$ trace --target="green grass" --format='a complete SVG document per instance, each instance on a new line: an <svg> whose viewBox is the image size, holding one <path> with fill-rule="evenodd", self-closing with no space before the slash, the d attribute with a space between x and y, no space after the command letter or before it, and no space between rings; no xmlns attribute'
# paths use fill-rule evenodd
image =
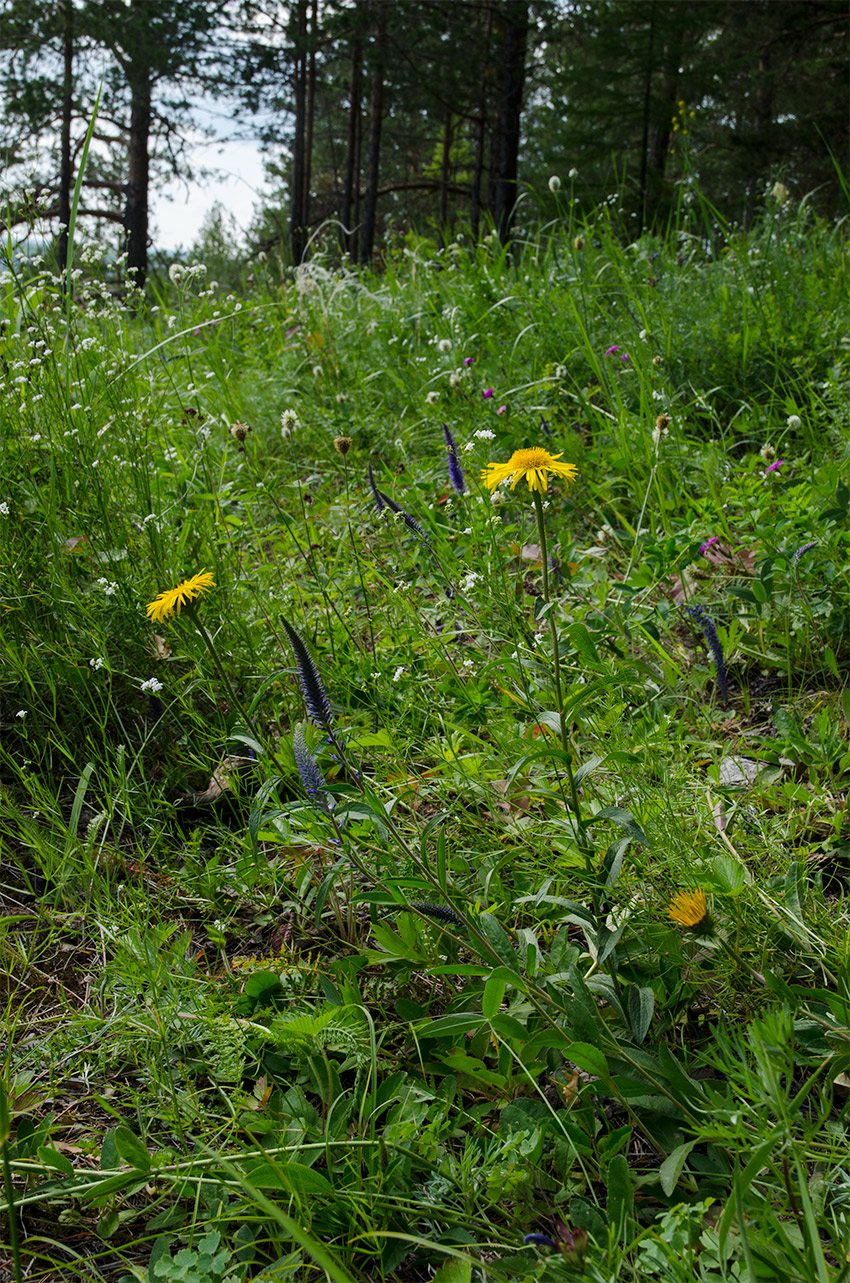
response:
<svg viewBox="0 0 850 1283"><path fill-rule="evenodd" d="M118 299L99 277L96 246L80 250L71 306L48 269L9 250L2 284L0 450L0 963L8 1041L2 1069L3 1247L10 1277L49 1280L542 1280L840 1280L848 1275L848 927L850 365L846 242L803 208L744 233L688 226L625 247L607 218L541 227L511 257L495 245L399 243L380 276L345 273L320 254L296 275L259 264L244 292L228 294L192 269L153 300ZM579 469L571 487L553 478L541 511L550 558L545 595L535 506L525 481L490 498L479 471L537 445ZM153 625L146 604L205 569L216 583L178 616ZM704 893L709 915L692 930L667 916L674 895ZM443 423L456 439L468 493L458 497L449 482ZM414 521L376 508L367 467L379 488ZM724 701L711 630L722 648L729 698Z"/></svg>

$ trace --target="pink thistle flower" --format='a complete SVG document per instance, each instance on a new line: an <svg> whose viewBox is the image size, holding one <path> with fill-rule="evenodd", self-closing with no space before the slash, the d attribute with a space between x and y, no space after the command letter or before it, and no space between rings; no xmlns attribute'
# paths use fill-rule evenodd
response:
<svg viewBox="0 0 850 1283"><path fill-rule="evenodd" d="M764 474L765 477L778 469L783 465L785 461L781 459L778 459L767 468Z"/></svg>
<svg viewBox="0 0 850 1283"><path fill-rule="evenodd" d="M494 388L489 388L484 390L482 395L484 399L491 399L494 395Z"/></svg>
<svg viewBox="0 0 850 1283"><path fill-rule="evenodd" d="M619 345L613 345L607 349L606 348L605 355L606 357L610 357L619 352Z"/></svg>
<svg viewBox="0 0 850 1283"><path fill-rule="evenodd" d="M474 358L470 356L463 360L464 367L472 366Z"/></svg>
<svg viewBox="0 0 850 1283"><path fill-rule="evenodd" d="M705 554L709 548L719 541L720 536L715 536L710 539L700 547L700 553Z"/></svg>
<svg viewBox="0 0 850 1283"><path fill-rule="evenodd" d="M497 414L501 415L507 412L507 405L503 405L497 408Z"/></svg>

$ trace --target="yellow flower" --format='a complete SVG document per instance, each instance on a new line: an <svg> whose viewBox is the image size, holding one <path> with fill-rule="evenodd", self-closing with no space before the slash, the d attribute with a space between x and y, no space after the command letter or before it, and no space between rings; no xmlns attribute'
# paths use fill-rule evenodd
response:
<svg viewBox="0 0 850 1283"><path fill-rule="evenodd" d="M177 586L158 595L155 600L147 605L146 612L152 622L163 623L174 615L179 615L183 605L190 603L215 586L212 572L201 572L182 582Z"/></svg>
<svg viewBox="0 0 850 1283"><path fill-rule="evenodd" d="M512 491L522 478L526 477L531 491L539 490L545 492L547 488L547 478L549 473L562 478L568 483L572 482L578 474L575 465L558 462L562 455L553 456L544 448L536 447L515 451L507 463L491 463L481 472L481 479L488 490L493 491L503 481L512 478Z"/></svg>
<svg viewBox="0 0 850 1283"><path fill-rule="evenodd" d="M696 929L705 924L708 918L708 908L705 894L703 890L699 889L694 891L681 891L674 897L669 906L667 912L668 917L681 926L692 929Z"/></svg>

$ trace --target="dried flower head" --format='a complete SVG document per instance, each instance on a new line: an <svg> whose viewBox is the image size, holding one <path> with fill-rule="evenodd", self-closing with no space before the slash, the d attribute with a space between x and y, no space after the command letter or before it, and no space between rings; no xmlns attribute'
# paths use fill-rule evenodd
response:
<svg viewBox="0 0 850 1283"><path fill-rule="evenodd" d="M246 440L247 436L251 430L250 426L244 423L236 421L230 425L229 431L236 441L241 444Z"/></svg>
<svg viewBox="0 0 850 1283"><path fill-rule="evenodd" d="M158 595L155 600L147 605L146 612L150 620L155 623L162 623L175 615L179 615L183 605L188 605L215 586L213 573L203 571Z"/></svg>
<svg viewBox="0 0 850 1283"><path fill-rule="evenodd" d="M335 449L341 456L345 457L349 452L353 443L351 438L347 436L339 436L334 439L333 445Z"/></svg>
<svg viewBox="0 0 850 1283"><path fill-rule="evenodd" d="M662 433L668 430L672 421L667 414L660 414L656 420L656 428Z"/></svg>
<svg viewBox="0 0 850 1283"><path fill-rule="evenodd" d="M580 251L583 250L585 242L583 237L579 235L575 237L573 242L573 246L576 251Z"/></svg>
<svg viewBox="0 0 850 1283"><path fill-rule="evenodd" d="M549 472L570 484L578 474L575 465L559 462L561 455L554 456L542 447L516 450L506 463L491 463L481 471L481 479L488 490L492 491L502 482L510 479L512 491L522 478L526 478L531 491L539 490L545 492L547 489Z"/></svg>

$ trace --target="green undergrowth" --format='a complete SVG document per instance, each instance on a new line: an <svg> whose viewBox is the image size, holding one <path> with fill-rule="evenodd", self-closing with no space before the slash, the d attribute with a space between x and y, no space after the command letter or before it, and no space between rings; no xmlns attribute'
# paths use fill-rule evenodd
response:
<svg viewBox="0 0 850 1283"><path fill-rule="evenodd" d="M73 298L46 267L8 245L0 292L0 726L0 947L7 1040L0 1100L8 1277L115 1281L464 1280L839 1280L848 1276L850 1180L848 1160L850 657L850 335L845 238L802 207L767 212L751 233L688 224L624 245L604 213L580 227L551 223L511 255L494 243L400 243L380 276L342 270L321 253L294 274L256 264L250 290L227 294L197 264L174 269L167 291L120 299L99 276L97 246L78 246ZM526 480L488 490L481 469L537 446L555 466L539 506ZM145 607L189 580L181 611Z"/></svg>

